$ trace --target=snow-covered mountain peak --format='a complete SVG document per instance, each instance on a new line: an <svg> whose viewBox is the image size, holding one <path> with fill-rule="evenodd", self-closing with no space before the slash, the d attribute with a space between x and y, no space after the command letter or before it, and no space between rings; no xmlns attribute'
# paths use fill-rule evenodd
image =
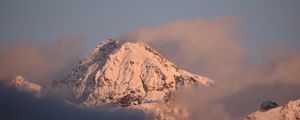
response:
<svg viewBox="0 0 300 120"><path fill-rule="evenodd" d="M80 60L80 64L87 64L91 63L95 61L99 61L101 58L101 57L105 56L109 54L113 51L118 48L120 44L119 42L115 40L110 39L102 42L94 48L92 52L86 57L81 61Z"/></svg>
<svg viewBox="0 0 300 120"><path fill-rule="evenodd" d="M140 42L127 42L121 43L115 40L110 39L99 44L86 58L82 59L70 75L61 81L57 81L53 84L68 91L73 94L73 100L88 106L95 106L109 104L113 104L119 106L132 106L137 105L142 106L146 104L157 103L161 103L170 100L170 96L174 91L188 87L205 86L210 86L215 82L208 78L188 72L177 67L153 49L144 43Z"/></svg>

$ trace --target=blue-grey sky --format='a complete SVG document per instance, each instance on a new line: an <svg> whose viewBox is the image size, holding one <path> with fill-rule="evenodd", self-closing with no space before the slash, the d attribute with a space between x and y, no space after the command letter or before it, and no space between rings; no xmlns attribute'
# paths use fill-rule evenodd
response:
<svg viewBox="0 0 300 120"><path fill-rule="evenodd" d="M118 36L124 33L136 30L140 28L158 25L172 21L181 20L188 20L197 18L212 19L221 16L234 16L238 18L238 29L242 34L240 39L245 47L254 53L258 52L258 49L266 45L264 44L285 42L290 44L295 47L300 47L300 1L296 0L263 0L240 1L234 0L219 0L215 1L207 0L48 0L1 0L0 9L0 39L2 45L10 41L39 41L52 42L63 36L70 35L78 35L83 37L87 42L86 51L98 44L99 40L103 40L113 36Z"/></svg>

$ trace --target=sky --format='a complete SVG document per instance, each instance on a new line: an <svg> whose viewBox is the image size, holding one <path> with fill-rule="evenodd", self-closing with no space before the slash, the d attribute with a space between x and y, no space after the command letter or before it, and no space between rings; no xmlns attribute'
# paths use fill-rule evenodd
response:
<svg viewBox="0 0 300 120"><path fill-rule="evenodd" d="M300 68L300 14L300 0L285 1L281 0L251 0L246 1L228 0L218 0L214 1L206 0L121 0L53 0L49 1L33 0L1 0L0 5L0 79L7 79L19 74L30 80L42 85L49 85L53 79L62 79L74 66L79 60L101 41L113 37L121 40L134 41L145 41L164 56L180 67L197 74L203 75L215 80L218 84L211 88L202 88L194 94L187 98L193 98L191 103L198 103L190 105L196 110L192 114L195 119L235 119L256 110L261 101L271 99L282 105L288 101L299 98L299 93L295 92L300 90L299 74ZM48 104L61 104L44 101ZM6 97L5 91L0 94ZM63 109L70 109L68 106ZM29 102L33 102L30 97ZM219 114L217 116L211 113Z"/></svg>
<svg viewBox="0 0 300 120"><path fill-rule="evenodd" d="M244 1L231 0L227 1L217 0L218 1L202 0L163 0L153 0L149 1L143 0L128 0L124 1L114 0L54 0L48 1L30 0L26 1L18 0L2 0L0 6L0 14L1 18L0 23L0 38L1 44L7 43L13 41L41 41L50 43L64 36L74 35L83 37L86 41L86 51L88 51L101 41L113 37L119 36L127 32L133 31L140 28L155 26L172 21L183 20L188 20L197 18L212 19L222 16L232 16L237 17L237 30L241 32L239 36L243 42L245 47L250 50L253 55L259 54L258 49L263 48L267 44L271 42L279 42L286 41L293 46L298 47L300 34L300 17L296 11L300 11L299 1L295 0L286 1L276 0L268 0L262 1L258 0Z"/></svg>

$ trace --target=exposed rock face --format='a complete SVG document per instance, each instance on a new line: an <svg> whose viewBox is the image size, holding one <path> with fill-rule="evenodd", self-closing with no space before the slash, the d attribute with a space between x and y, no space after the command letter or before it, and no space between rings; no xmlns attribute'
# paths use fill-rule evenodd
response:
<svg viewBox="0 0 300 120"><path fill-rule="evenodd" d="M269 111L258 111L251 114L240 119L243 120L300 120L300 99L297 100L288 102L289 103L283 106L268 110Z"/></svg>
<svg viewBox="0 0 300 120"><path fill-rule="evenodd" d="M127 42L122 44L117 41L111 39L103 42L94 49L87 57L80 61L80 62L74 70L68 77L61 81L56 81L54 85L63 89L65 89L74 95L73 100L88 106L97 106L107 104L113 104L120 107L128 107L143 109L151 109L157 114L162 113L154 111L164 111L163 103L170 101L170 97L173 91L174 91L188 87L196 87L201 85L210 86L215 82L205 77L190 73L177 67L172 63L163 57L157 52L145 44L137 42ZM163 119L161 117L156 119Z"/></svg>
<svg viewBox="0 0 300 120"><path fill-rule="evenodd" d="M11 83L11 85L16 87L18 89L22 91L29 92L27 93L32 93L38 97L42 96L41 95L42 89L42 87L37 84L30 82L26 80L21 76L16 76L14 80Z"/></svg>
<svg viewBox="0 0 300 120"><path fill-rule="evenodd" d="M264 101L261 105L261 107L260 105L261 110L269 110L280 106L276 103L272 101L268 100L269 101Z"/></svg>

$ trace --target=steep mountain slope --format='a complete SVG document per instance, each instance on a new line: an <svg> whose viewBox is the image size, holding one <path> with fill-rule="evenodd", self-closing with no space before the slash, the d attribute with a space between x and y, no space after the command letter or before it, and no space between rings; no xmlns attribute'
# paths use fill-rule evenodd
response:
<svg viewBox="0 0 300 120"><path fill-rule="evenodd" d="M114 40L110 39L99 44L85 59L81 60L79 64L69 76L63 80L54 82L55 86L66 90L73 94L72 102L77 102L87 106L96 106L108 104L112 104L116 106L123 107L129 106L135 108L151 109L161 102L168 102L171 98L172 92L176 90L188 87L196 87L201 85L208 86L212 85L215 82L205 77L190 73L177 67L172 63L163 57L157 52L145 44L137 42L126 42L122 44Z"/></svg>
<svg viewBox="0 0 300 120"><path fill-rule="evenodd" d="M300 99L297 100L288 102L289 103L283 106L268 110L269 111L258 111L251 114L240 119L243 120L299 120L300 118Z"/></svg>

